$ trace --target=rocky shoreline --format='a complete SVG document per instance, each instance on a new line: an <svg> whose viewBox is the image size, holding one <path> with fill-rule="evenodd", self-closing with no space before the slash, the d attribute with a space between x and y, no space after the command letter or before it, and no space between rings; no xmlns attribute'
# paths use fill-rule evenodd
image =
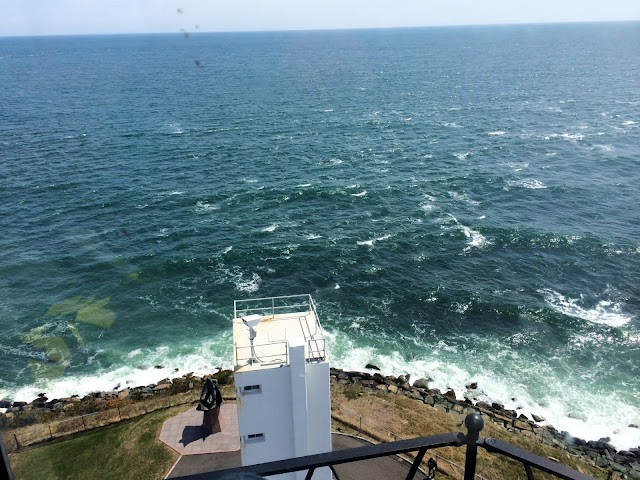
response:
<svg viewBox="0 0 640 480"><path fill-rule="evenodd" d="M470 413L479 412L486 422L490 421L505 429L557 447L617 474L623 478L640 479L640 446L626 450L616 450L606 437L595 441L585 441L564 431L560 431L549 425L538 425L546 419L533 414L534 422L516 411L506 409L499 403L472 402L470 399L458 400L454 391L450 390L442 393L439 389L429 389L429 379L420 378L411 383L409 375L391 376L384 376L379 373L368 373L331 368L331 381L344 385L354 385L372 393L379 392L390 394L402 395L431 406L440 411L465 416ZM365 367L372 370L380 370L374 365L369 364ZM466 387L471 390L477 388L477 384L471 384Z"/></svg>
<svg viewBox="0 0 640 480"><path fill-rule="evenodd" d="M440 411L462 416L476 412L481 414L486 422L490 421L505 429L557 447L611 471L624 478L640 480L640 447L619 451L604 438L597 441L586 441L547 425L540 425L544 418L533 415L534 422L516 411L506 409L499 403L473 402L469 399L458 400L453 389L446 392L429 388L429 380L421 378L410 383L410 375L384 376L377 372L375 365L366 365L374 373L350 371L334 368L329 369L331 382L361 388L364 392L402 395L431 406ZM75 395L67 398L49 399L44 392L30 402L0 401L0 427L14 428L57 419L89 414L110 408L201 389L203 378L189 373L173 379L165 379L151 385L121 388L120 384L110 391L95 392L81 397ZM220 385L231 385L233 381L233 372L229 370L220 370L211 376L217 379ZM478 386L470 383L466 388L473 390Z"/></svg>

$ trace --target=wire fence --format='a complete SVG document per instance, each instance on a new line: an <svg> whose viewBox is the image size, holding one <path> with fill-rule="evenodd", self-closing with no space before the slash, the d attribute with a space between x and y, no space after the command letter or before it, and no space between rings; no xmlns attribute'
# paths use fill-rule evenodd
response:
<svg viewBox="0 0 640 480"><path fill-rule="evenodd" d="M191 403L198 399L200 395L196 388L186 392L165 396L151 397L98 412L69 418L64 418L45 423L22 427L2 432L5 446L9 452L14 452L26 447L50 440L114 424L146 414L157 410Z"/></svg>

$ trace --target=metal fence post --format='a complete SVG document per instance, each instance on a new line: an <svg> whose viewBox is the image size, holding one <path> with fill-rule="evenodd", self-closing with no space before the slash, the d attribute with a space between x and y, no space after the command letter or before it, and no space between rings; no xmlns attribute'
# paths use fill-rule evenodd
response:
<svg viewBox="0 0 640 480"><path fill-rule="evenodd" d="M476 463L477 457L477 444L480 432L484 426L484 421L479 413L471 413L465 418L465 422L468 432L465 438L466 447L464 480L474 480L475 478Z"/></svg>

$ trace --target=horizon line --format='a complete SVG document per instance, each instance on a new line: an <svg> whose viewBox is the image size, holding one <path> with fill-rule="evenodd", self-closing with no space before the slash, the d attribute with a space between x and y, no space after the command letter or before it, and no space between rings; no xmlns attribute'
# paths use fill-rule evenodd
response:
<svg viewBox="0 0 640 480"><path fill-rule="evenodd" d="M181 30L177 31L137 32L86 33L64 33L0 35L0 38L19 38L52 37L95 36L158 35L174 35L219 34L251 33L328 32L367 30L433 29L442 28L477 27L497 27L520 26L566 25L617 23L640 23L640 19L624 20L577 20L538 22L485 23L471 24L418 25L414 26L356 27L316 28L265 29L251 30L222 30L202 31L198 30L192 31Z"/></svg>

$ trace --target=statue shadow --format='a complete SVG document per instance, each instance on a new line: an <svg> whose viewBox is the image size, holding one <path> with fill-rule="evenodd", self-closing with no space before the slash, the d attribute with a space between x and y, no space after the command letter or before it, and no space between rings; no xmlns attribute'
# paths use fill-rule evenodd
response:
<svg viewBox="0 0 640 480"><path fill-rule="evenodd" d="M204 426L201 425L197 426L185 426L182 433L182 437L179 443L186 447L186 446L195 441L204 440L210 435L221 432L220 424L216 424L213 429L213 430L209 435L205 431Z"/></svg>
<svg viewBox="0 0 640 480"><path fill-rule="evenodd" d="M204 440L208 436L205 432L203 426L185 426L185 427L182 433L182 437L179 443L186 446L195 441Z"/></svg>

